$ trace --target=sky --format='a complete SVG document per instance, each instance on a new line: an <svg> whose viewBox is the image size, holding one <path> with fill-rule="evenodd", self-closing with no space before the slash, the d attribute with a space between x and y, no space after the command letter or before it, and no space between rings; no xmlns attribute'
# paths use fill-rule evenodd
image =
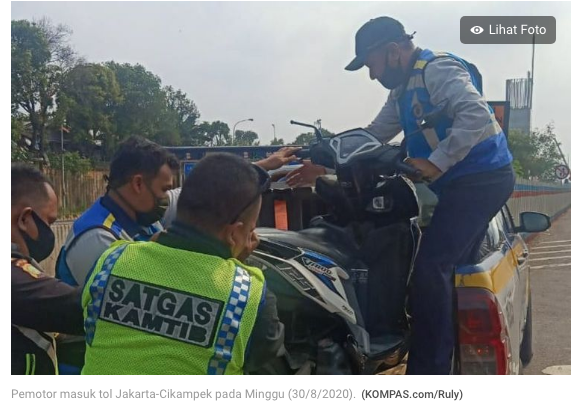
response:
<svg viewBox="0 0 575 413"><path fill-rule="evenodd" d="M416 31L414 42L420 47L438 51L449 51L477 65L483 76L484 92L488 100L505 100L505 79L524 77L531 68L531 45L465 45L460 42L459 23L462 16L500 15L555 16L557 24L557 41L552 45L536 45L532 126L540 128L553 121L566 155L570 154L571 118L571 35L570 31L571 7L570 2L379 2L38 2L11 2L11 19L38 19L45 16L72 29L71 44L80 55L90 62L116 61L142 65L161 78L163 85L170 85L185 92L197 105L203 121L224 121L231 127L240 120L252 117L255 121L242 123L236 128L256 131L262 144L271 142L276 125L276 136L290 143L299 133L308 131L288 123L292 119L308 123L321 119L321 125L334 133L368 125L386 101L388 91L375 81L371 81L366 67L354 73L343 70L354 56L354 39L356 31L371 18L387 15L400 20L408 33Z"/></svg>

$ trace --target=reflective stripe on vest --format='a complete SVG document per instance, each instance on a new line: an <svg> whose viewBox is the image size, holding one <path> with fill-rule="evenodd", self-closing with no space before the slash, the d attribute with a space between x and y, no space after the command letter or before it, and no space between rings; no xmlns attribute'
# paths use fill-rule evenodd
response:
<svg viewBox="0 0 575 413"><path fill-rule="evenodd" d="M113 214L101 204L101 197L96 202L75 221L72 228L73 236L67 243L67 247L72 244L74 239L78 237L87 231L94 228L104 228L108 230L119 240L123 228L118 223Z"/></svg>
<svg viewBox="0 0 575 413"><path fill-rule="evenodd" d="M101 205L101 197L75 221L72 227L71 233L62 247L58 256L56 266L56 278L60 279L66 283L73 286L77 286L78 284L67 263L67 251L81 235L90 230L96 228L102 228L108 230L117 239L121 238L122 229L118 224L113 214ZM82 274L86 277L90 274Z"/></svg>
<svg viewBox="0 0 575 413"><path fill-rule="evenodd" d="M234 283L225 310L224 316L217 338L214 355L210 361L208 369L208 374L213 375L220 375L225 373L226 368L232 357L232 351L235 339L238 333L241 320L249 295L250 286L251 282L249 273L241 267L236 267Z"/></svg>
<svg viewBox="0 0 575 413"><path fill-rule="evenodd" d="M36 365L36 358L34 353L28 353L25 355L26 361L25 375L35 375Z"/></svg>
<svg viewBox="0 0 575 413"><path fill-rule="evenodd" d="M12 327L18 329L20 333L34 343L38 347L46 353L52 362L54 367L55 374L58 375L58 365L54 339L52 333L44 333L44 335L37 331L32 329L12 324ZM34 365L28 365L29 360L27 357L27 374L35 374L31 371L34 370L35 371L35 355L33 361ZM48 338L44 336L50 336Z"/></svg>
<svg viewBox="0 0 575 413"><path fill-rule="evenodd" d="M130 238L118 222L114 215L101 204L101 197L86 211L73 223L72 232L61 249L56 264L56 277L70 285L77 286L78 284L67 263L67 251L81 235L90 230L97 228L102 228L108 230L117 240ZM148 227L139 229L144 233L135 234L134 241L147 241L156 233L163 229L159 223L154 223ZM82 274L87 280L88 274Z"/></svg>
<svg viewBox="0 0 575 413"><path fill-rule="evenodd" d="M429 50L423 50L413 68L405 90L399 98L400 120L405 134L413 134L408 138L407 147L410 158L428 158L432 151L436 149L440 142L448 136L447 129L451 128L454 121L446 116L442 116L434 127L417 132L426 116L441 110L445 107L446 102L439 106L432 105L429 93L425 85L423 74L428 63L438 58L450 58L454 59L463 65L469 73L473 84L477 87L477 81L464 60L445 52L435 53Z"/></svg>
<svg viewBox="0 0 575 413"><path fill-rule="evenodd" d="M128 244L129 243L124 243L119 246L107 256L100 270L92 282L89 287L90 294L92 299L87 309L87 315L85 322L86 341L89 346L92 342L94 337L97 319L100 312L105 289L112 270L118 259L124 251Z"/></svg>
<svg viewBox="0 0 575 413"><path fill-rule="evenodd" d="M448 103L442 102L438 105L434 105L431 101L430 95L425 85L424 71L428 63L438 58L451 58L460 63L468 72L472 82L480 94L482 94L481 85L478 72L466 61L452 54L443 52L435 53L429 50L422 50L413 68L405 90L398 98L398 105L400 121L405 135L411 134L407 140L407 148L409 156L415 158L428 158L444 139L448 137L449 133L454 121L445 114L437 120L435 126L418 132L425 117L431 114L443 111ZM467 174L496 169L504 166L510 163L512 159L507 147L506 139L494 115L492 108L488 106L491 115L476 143L464 159L456 164L433 184L437 187L453 178Z"/></svg>

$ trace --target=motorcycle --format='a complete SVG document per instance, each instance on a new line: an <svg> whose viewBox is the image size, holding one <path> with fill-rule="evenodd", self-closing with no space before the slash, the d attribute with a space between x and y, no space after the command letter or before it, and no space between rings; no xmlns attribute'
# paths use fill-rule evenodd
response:
<svg viewBox="0 0 575 413"><path fill-rule="evenodd" d="M406 355L409 344L409 321L406 307L408 288L421 234L418 224L419 206L414 184L406 175L417 176L418 171L405 163L405 145L398 146L381 143L365 129L357 128L326 139L315 126L292 121L292 124L313 128L317 137L307 153L299 153L300 158L310 156L312 163L335 169L336 180L328 175L317 178L315 191L330 208L329 214L312 218L308 228L297 232L258 227L259 245L246 262L263 270L268 287L277 297L278 314L285 327L286 369L273 370L278 374L376 374L397 366Z"/></svg>

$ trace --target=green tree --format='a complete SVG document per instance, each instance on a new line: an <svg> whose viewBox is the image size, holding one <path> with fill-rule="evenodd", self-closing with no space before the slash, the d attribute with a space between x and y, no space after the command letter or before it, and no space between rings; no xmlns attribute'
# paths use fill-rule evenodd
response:
<svg viewBox="0 0 575 413"><path fill-rule="evenodd" d="M164 129L157 132L149 138L153 141L163 146L182 146L183 142L180 134L178 130L173 128Z"/></svg>
<svg viewBox="0 0 575 413"><path fill-rule="evenodd" d="M15 114L11 116L11 137L12 141L19 141L24 130L24 122L21 115Z"/></svg>
<svg viewBox="0 0 575 413"><path fill-rule="evenodd" d="M58 97L58 115L55 120L60 124L66 123L70 128L70 134L74 142L84 154L90 154L90 149L94 147L96 139L102 142L105 150L108 151L115 147L116 141L116 125L114 115L114 107L122 103L120 88L113 71L105 66L97 64L80 64L68 72L63 82L61 91Z"/></svg>
<svg viewBox="0 0 575 413"><path fill-rule="evenodd" d="M84 174L91 170L93 166L90 160L83 157L77 152L64 152L64 163L65 169L73 174ZM57 170L61 170L62 164L62 154L52 153L49 154L50 164L53 169Z"/></svg>
<svg viewBox="0 0 575 413"><path fill-rule="evenodd" d="M525 175L525 173L521 164L517 159L514 159L512 163L513 168L515 172L516 176L520 177L524 177Z"/></svg>
<svg viewBox="0 0 575 413"><path fill-rule="evenodd" d="M33 147L38 149L45 158L46 136L46 129L54 110L54 101L59 90L62 79L66 72L72 68L77 61L75 53L67 43L71 33L70 29L63 25L54 26L47 18L38 21L30 22L26 20L13 20L11 24L11 108L13 114L22 112L26 114L32 130Z"/></svg>
<svg viewBox="0 0 575 413"><path fill-rule="evenodd" d="M231 145L231 139L230 128L226 123L219 121L210 122L204 121L193 128L193 132L189 143L193 146L227 146Z"/></svg>
<svg viewBox="0 0 575 413"><path fill-rule="evenodd" d="M211 139L209 137L209 131L211 124L208 122L203 122L196 125L192 129L188 138L184 143L191 146L207 146L211 143Z"/></svg>
<svg viewBox="0 0 575 413"><path fill-rule="evenodd" d="M20 145L21 136L24 129L24 123L21 115L15 115L11 116L11 162L25 162L30 160L31 158L30 154L26 148Z"/></svg>
<svg viewBox="0 0 575 413"><path fill-rule="evenodd" d="M285 145L284 140L280 138L275 138L271 141L270 145Z"/></svg>
<svg viewBox="0 0 575 413"><path fill-rule="evenodd" d="M315 133L313 132L309 132L307 133L303 133L297 136L292 145L305 146L309 145L309 144L312 140L316 139ZM333 133L323 128L320 128L320 131L323 137L328 137L334 135Z"/></svg>
<svg viewBox="0 0 575 413"><path fill-rule="evenodd" d="M219 121L215 121L211 123L207 129L208 135L207 134L209 145L212 146L229 146L231 143L231 138L230 129L228 125L224 122Z"/></svg>
<svg viewBox="0 0 575 413"><path fill-rule="evenodd" d="M161 81L159 77L148 71L140 64L133 65L110 62L104 64L115 73L116 80L120 88L122 99L112 106L116 131L120 141L134 134L151 137L156 135L162 129L162 117L165 113L166 103L166 93L161 87Z"/></svg>
<svg viewBox="0 0 575 413"><path fill-rule="evenodd" d="M564 163L555 142L555 133L553 124L549 124L542 130L537 129L529 135L522 133L517 130L511 130L509 134L508 141L510 150L514 158L514 167L517 174L527 178L532 177L536 177L543 180L555 180L554 171L555 166Z"/></svg>
<svg viewBox="0 0 575 413"><path fill-rule="evenodd" d="M258 134L252 131L247 131L235 130L235 137L233 141L233 146L259 146L260 144Z"/></svg>
<svg viewBox="0 0 575 413"><path fill-rule="evenodd" d="M162 117L164 126L165 134L172 137L171 141L175 143L179 139L180 143L192 144L195 131L200 114L194 102L188 98L186 94L180 90L175 90L170 86L166 86L164 90L166 98L166 102L165 115Z"/></svg>

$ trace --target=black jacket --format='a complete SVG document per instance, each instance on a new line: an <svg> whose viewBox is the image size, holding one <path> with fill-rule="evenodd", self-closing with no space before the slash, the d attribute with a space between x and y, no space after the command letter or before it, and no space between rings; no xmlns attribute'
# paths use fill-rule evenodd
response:
<svg viewBox="0 0 575 413"><path fill-rule="evenodd" d="M77 287L72 287L54 278L47 276L31 258L24 256L13 250L11 260L11 336L12 374L56 374L57 362L55 354L55 333L83 334L83 314L81 304L81 289Z"/></svg>

